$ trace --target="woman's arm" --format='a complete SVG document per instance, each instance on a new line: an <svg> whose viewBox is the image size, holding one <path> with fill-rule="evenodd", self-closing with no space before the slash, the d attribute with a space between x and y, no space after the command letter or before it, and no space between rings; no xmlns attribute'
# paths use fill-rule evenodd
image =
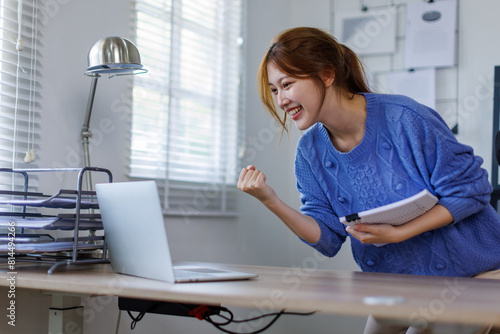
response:
<svg viewBox="0 0 500 334"><path fill-rule="evenodd" d="M351 235L362 242L367 244L378 243L394 243L401 242L423 233L429 231L446 226L453 222L453 217L449 211L442 205L437 205L422 215L407 223L399 226L394 226L387 224L356 224L354 228L348 227L346 229Z"/></svg>
<svg viewBox="0 0 500 334"><path fill-rule="evenodd" d="M364 243L394 243L404 241L423 233L446 226L453 223L458 223L466 217L478 212L489 204L489 194L491 190L486 171L480 167L483 160L475 155L471 147L459 143L446 124L434 110L410 101L408 107L395 114L393 118L388 119L388 125L394 144L398 149L399 155L411 156L411 159L405 158L401 159L404 169L411 172L409 176L421 182L439 198L438 204L428 212L406 224L399 226L394 226L386 224L359 224L354 228L346 228L347 232L357 239Z"/></svg>
<svg viewBox="0 0 500 334"><path fill-rule="evenodd" d="M302 214L289 206L279 199L274 190L267 184L265 175L253 166L249 166L241 171L238 182L237 188L255 197L260 201L272 212L293 232L300 238L310 243L316 243L320 240L321 232L319 225L312 217Z"/></svg>
<svg viewBox="0 0 500 334"><path fill-rule="evenodd" d="M391 124L391 130L395 147L402 147L400 155L404 154L413 158L405 158L401 160L406 170L418 172L409 176L424 182L421 186L428 189L439 198L438 204L443 206L450 212L454 219L453 223L460 223L463 219L484 209L489 204L492 188L488 178L487 171L482 168L483 159L475 155L472 147L460 143L446 124L434 110L421 105L414 105L413 107L405 110L399 119Z"/></svg>

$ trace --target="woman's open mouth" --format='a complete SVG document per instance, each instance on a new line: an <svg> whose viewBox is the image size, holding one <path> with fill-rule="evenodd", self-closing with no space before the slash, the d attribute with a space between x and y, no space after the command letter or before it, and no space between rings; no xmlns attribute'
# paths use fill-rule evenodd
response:
<svg viewBox="0 0 500 334"><path fill-rule="evenodd" d="M290 115L292 119L294 119L298 117L302 109L302 107L300 106L298 107L296 107L287 111L289 115Z"/></svg>

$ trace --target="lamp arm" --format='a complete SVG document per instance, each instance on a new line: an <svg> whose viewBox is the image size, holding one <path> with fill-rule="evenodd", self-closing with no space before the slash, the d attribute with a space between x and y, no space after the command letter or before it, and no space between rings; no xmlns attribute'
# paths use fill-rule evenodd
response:
<svg viewBox="0 0 500 334"><path fill-rule="evenodd" d="M84 154L84 161L85 167L91 167L90 161L89 140L92 136L92 132L90 130L90 122L93 105L96 90L97 82L100 75L96 74L92 76L92 78L87 107L83 125L81 131L81 135ZM87 190L92 191L93 187L90 173L87 173Z"/></svg>
<svg viewBox="0 0 500 334"><path fill-rule="evenodd" d="M98 79L101 75L96 74L92 76L92 78L91 85L89 94L89 98L87 106L86 112L82 129L82 137L84 131L89 131L89 127L90 121L93 105L96 89Z"/></svg>

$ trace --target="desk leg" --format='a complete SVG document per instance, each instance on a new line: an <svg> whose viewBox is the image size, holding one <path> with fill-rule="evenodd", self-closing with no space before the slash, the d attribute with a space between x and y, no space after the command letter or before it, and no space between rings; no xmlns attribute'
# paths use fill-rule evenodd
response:
<svg viewBox="0 0 500 334"><path fill-rule="evenodd" d="M61 294L52 294L52 305L49 310L49 325L48 334L83 334L83 308L80 297L60 295Z"/></svg>

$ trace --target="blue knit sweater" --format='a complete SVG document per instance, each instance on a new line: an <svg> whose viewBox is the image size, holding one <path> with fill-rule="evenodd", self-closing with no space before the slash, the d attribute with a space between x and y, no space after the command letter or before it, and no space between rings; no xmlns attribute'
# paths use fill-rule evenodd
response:
<svg viewBox="0 0 500 334"><path fill-rule="evenodd" d="M301 194L301 211L315 219L322 230L319 242L310 245L326 256L335 256L348 235L338 217L373 208L412 196L425 188L438 197L440 204L447 208L454 217L452 224L414 237L403 242L390 244L380 247L366 245L351 236L352 252L355 260L363 271L446 276L471 276L489 270L500 269L500 217L489 203L492 188L488 181L487 172L480 167L483 161L480 157L474 155L472 148L459 143L441 118L435 111L404 96L373 94L364 94L367 102L367 114L365 134L361 143L348 153L338 152L332 144L326 129L321 123L314 124L301 138L298 145L295 164L297 187Z"/></svg>

